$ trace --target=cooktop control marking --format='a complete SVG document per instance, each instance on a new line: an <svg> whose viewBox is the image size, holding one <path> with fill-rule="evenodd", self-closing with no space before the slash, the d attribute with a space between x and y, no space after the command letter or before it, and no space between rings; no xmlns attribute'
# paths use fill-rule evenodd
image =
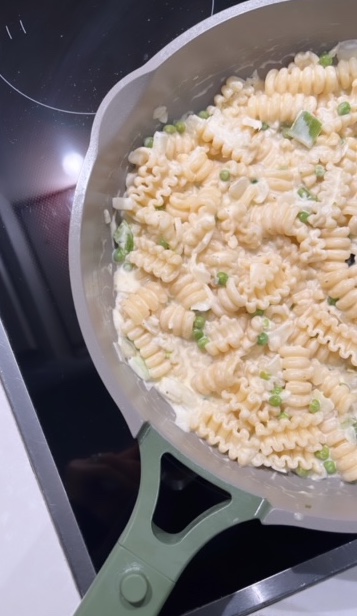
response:
<svg viewBox="0 0 357 616"><path fill-rule="evenodd" d="M27 33L25 28L21 19L20 18L19 22L22 29L25 34Z"/></svg>
<svg viewBox="0 0 357 616"><path fill-rule="evenodd" d="M11 40L13 39L11 38L13 38L7 25L5 27L8 35Z"/></svg>

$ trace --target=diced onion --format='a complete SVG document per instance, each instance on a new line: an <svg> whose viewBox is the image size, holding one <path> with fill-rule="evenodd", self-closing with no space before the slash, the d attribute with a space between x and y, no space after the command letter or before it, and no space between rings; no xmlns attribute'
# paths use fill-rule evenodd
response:
<svg viewBox="0 0 357 616"><path fill-rule="evenodd" d="M353 57L357 57L357 39L353 39L349 40L343 41L336 46L335 50L338 61L344 60L347 61Z"/></svg>

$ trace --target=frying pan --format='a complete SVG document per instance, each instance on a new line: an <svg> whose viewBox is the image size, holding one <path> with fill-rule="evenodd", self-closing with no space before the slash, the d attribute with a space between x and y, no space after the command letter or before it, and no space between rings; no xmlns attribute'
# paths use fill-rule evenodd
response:
<svg viewBox="0 0 357 616"><path fill-rule="evenodd" d="M172 42L140 69L130 74L113 87L100 106L94 121L90 143L76 191L70 228L70 276L76 311L86 344L99 374L125 418L140 447L142 473L138 499L129 523L78 609L77 616L156 615L184 567L200 547L221 530L249 519L258 518L265 524L295 525L314 529L357 533L357 485L344 484L337 478L330 478L320 482L261 469L241 468L204 443L194 434L186 433L176 426L171 406L153 389L149 391L126 363L120 361L116 349L116 335L112 320L113 295L110 227L105 223L104 210L111 210L112 197L124 191L128 153L157 128L152 113L159 106L166 105L171 118L179 117L188 110L197 111L209 105L225 79L235 72L245 79L258 67L265 71L290 59L296 51L313 49L318 53L331 49L338 41L356 38L357 4L355 0L252 0L220 13L198 24ZM196 473L227 492L227 499L204 513L180 533L170 534L156 527L152 520L159 489L161 457L168 452Z"/></svg>

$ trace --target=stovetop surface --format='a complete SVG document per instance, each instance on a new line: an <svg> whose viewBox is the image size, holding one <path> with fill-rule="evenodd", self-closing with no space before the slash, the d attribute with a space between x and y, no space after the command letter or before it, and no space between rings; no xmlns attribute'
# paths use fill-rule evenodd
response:
<svg viewBox="0 0 357 616"><path fill-rule="evenodd" d="M89 140L94 114L104 95L119 79L144 63L172 39L203 19L237 3L230 0L120 0L64 0L60 3L49 0L20 0L15 3L3 2L0 35L0 183L1 187L0 228L1 253L0 258L0 312L37 414L95 568L100 568L129 519L137 494L140 475L140 458L136 441L132 437L121 414L99 379L82 339L74 309L69 282L67 242L74 187ZM187 567L162 612L162 616L175 616L251 584L350 540L352 536L285 527L268 527L252 520L228 530L208 543ZM220 499L220 492L168 457L164 462L161 492L154 520L166 530L176 532L207 507ZM265 548L252 554L253 544Z"/></svg>

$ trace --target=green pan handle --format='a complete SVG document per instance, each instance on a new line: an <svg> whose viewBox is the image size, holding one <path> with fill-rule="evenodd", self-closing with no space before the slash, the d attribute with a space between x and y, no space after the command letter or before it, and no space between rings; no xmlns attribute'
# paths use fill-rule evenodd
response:
<svg viewBox="0 0 357 616"><path fill-rule="evenodd" d="M255 518L263 519L270 509L269 504L263 499L240 490L212 476L190 462L150 426L146 424L139 435L139 443L141 455L141 481L137 501L127 526L84 598L74 616L146 616L156 616L183 570L194 555L204 544L221 531L243 521ZM191 522L182 532L171 534L157 527L152 520L160 488L161 470L161 458L166 452L172 455L198 474L227 492L230 498L210 508Z"/></svg>

